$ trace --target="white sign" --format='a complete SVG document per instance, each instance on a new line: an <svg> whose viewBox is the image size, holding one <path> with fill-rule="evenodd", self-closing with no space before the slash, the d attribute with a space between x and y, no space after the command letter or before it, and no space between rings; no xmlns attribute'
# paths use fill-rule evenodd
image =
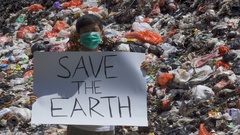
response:
<svg viewBox="0 0 240 135"><path fill-rule="evenodd" d="M146 87L145 75L141 70L140 66L146 56L140 53L118 52L66 52L62 53L34 53L34 94L38 97L37 101L33 104L32 119L32 123L39 124L55 124L88 125L116 125L147 126L148 124L147 120Z"/></svg>

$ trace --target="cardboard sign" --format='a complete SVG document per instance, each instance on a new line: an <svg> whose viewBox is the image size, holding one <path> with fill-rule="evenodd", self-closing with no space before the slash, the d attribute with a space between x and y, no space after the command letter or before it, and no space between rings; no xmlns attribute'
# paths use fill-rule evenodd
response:
<svg viewBox="0 0 240 135"><path fill-rule="evenodd" d="M62 53L34 53L34 94L38 97L37 101L33 104L32 119L32 123L39 124L60 124L83 125L121 125L144 126L148 125L147 119L146 86L145 76L140 67L141 63L144 61L145 55L139 53L117 52L66 52Z"/></svg>

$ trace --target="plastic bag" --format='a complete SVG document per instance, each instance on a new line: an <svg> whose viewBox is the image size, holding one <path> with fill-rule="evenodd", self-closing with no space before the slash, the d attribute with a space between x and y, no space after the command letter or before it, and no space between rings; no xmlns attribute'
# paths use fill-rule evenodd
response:
<svg viewBox="0 0 240 135"><path fill-rule="evenodd" d="M230 49L237 49L235 50L240 49L240 38L235 38L234 40L230 41L229 45L228 45Z"/></svg>
<svg viewBox="0 0 240 135"><path fill-rule="evenodd" d="M198 133L198 135L212 135L212 134L208 132L204 126L204 124L200 124L200 129Z"/></svg>
<svg viewBox="0 0 240 135"><path fill-rule="evenodd" d="M147 23L138 22L134 22L132 25L132 29L135 31L143 31L147 30L151 31L152 29L152 27Z"/></svg>
<svg viewBox="0 0 240 135"><path fill-rule="evenodd" d="M36 31L36 26L28 26L21 28L17 33L17 38L21 38L24 39L28 33L35 33Z"/></svg>
<svg viewBox="0 0 240 135"><path fill-rule="evenodd" d="M61 5L63 6L61 7L66 8L74 6L77 7L81 7L82 4L80 0L71 0L70 2L66 2Z"/></svg>
<svg viewBox="0 0 240 135"><path fill-rule="evenodd" d="M57 21L54 26L52 32L61 32L59 31L64 30L70 27L66 22L62 21Z"/></svg>
<svg viewBox="0 0 240 135"><path fill-rule="evenodd" d="M87 13L92 12L99 12L101 10L99 8L95 7L91 8L88 8L86 11Z"/></svg>
<svg viewBox="0 0 240 135"><path fill-rule="evenodd" d="M147 49L139 45L132 43L129 44L130 50L132 52L138 52L145 53L146 50Z"/></svg>
<svg viewBox="0 0 240 135"><path fill-rule="evenodd" d="M165 73L161 75L160 75L157 80L159 85L164 86L166 86L169 81L173 80L174 76L173 78L173 74Z"/></svg>
<svg viewBox="0 0 240 135"><path fill-rule="evenodd" d="M20 122L29 122L31 119L31 114L32 114L30 109L26 108L20 108L12 106L13 107L8 108L11 110L11 115L8 119L8 123L9 122L13 124L16 125Z"/></svg>
<svg viewBox="0 0 240 135"><path fill-rule="evenodd" d="M56 32L46 32L45 35L47 38L52 38L57 36L59 34Z"/></svg>
<svg viewBox="0 0 240 135"><path fill-rule="evenodd" d="M88 6L91 7L97 7L98 5L98 0L87 0Z"/></svg>
<svg viewBox="0 0 240 135"><path fill-rule="evenodd" d="M199 101L205 99L210 99L208 100L212 99L212 98L214 94L214 93L211 88L203 85L198 85L194 87L193 87L191 91L192 91L195 101Z"/></svg>
<svg viewBox="0 0 240 135"><path fill-rule="evenodd" d="M58 2L60 1L56 1L54 4L54 7L58 9L62 9L62 7L60 3Z"/></svg>
<svg viewBox="0 0 240 135"><path fill-rule="evenodd" d="M16 22L21 23L23 23L25 19L24 15L20 15L16 20Z"/></svg>
<svg viewBox="0 0 240 135"><path fill-rule="evenodd" d="M159 46L156 46L150 45L148 49L148 53L151 53L157 56L158 57L159 57L163 54L164 50Z"/></svg>
<svg viewBox="0 0 240 135"><path fill-rule="evenodd" d="M177 48L173 46L168 43L165 43L161 45L161 48L164 50L163 55L164 57L168 57L169 55L170 54L177 51Z"/></svg>
<svg viewBox="0 0 240 135"><path fill-rule="evenodd" d="M65 47L62 45L55 45L57 46L53 46L52 49L51 47L49 51L52 52L64 52L65 51Z"/></svg>
<svg viewBox="0 0 240 135"><path fill-rule="evenodd" d="M230 52L230 49L228 47L224 46L220 46L218 49L218 52L220 56L222 56L226 53Z"/></svg>
<svg viewBox="0 0 240 135"><path fill-rule="evenodd" d="M196 78L192 78L190 81L190 83L196 83L204 81L209 78L212 72L213 72L212 68L208 65L206 65L200 68L195 68L188 71L190 74L198 76Z"/></svg>
<svg viewBox="0 0 240 135"><path fill-rule="evenodd" d="M43 9L43 6L39 4L34 4L30 6L29 9L30 12L42 10L40 9Z"/></svg>
<svg viewBox="0 0 240 135"><path fill-rule="evenodd" d="M46 52L49 50L49 46L45 44L40 43L36 43L32 45L34 46L31 47L31 51L32 53L41 51Z"/></svg>
<svg viewBox="0 0 240 135"><path fill-rule="evenodd" d="M50 33L49 31L45 33L45 36L48 38L52 38L57 36L59 32L66 29L70 27L66 22L62 21L57 21L53 27L52 31Z"/></svg>
<svg viewBox="0 0 240 135"><path fill-rule="evenodd" d="M178 69L173 71L174 75L174 77L173 81L180 84L181 83L187 83L191 77L191 75L187 72L185 71L187 70L182 69Z"/></svg>
<svg viewBox="0 0 240 135"><path fill-rule="evenodd" d="M23 74L23 78L25 78L23 79L33 77L34 73L34 70L30 70L26 72Z"/></svg>
<svg viewBox="0 0 240 135"><path fill-rule="evenodd" d="M9 42L9 40L6 36L2 36L1 38L0 36L0 44L4 44L5 42Z"/></svg>
<svg viewBox="0 0 240 135"><path fill-rule="evenodd" d="M216 62L216 68L220 68L218 67L222 66L228 70L231 68L229 64L226 62L222 60L220 60Z"/></svg>
<svg viewBox="0 0 240 135"><path fill-rule="evenodd" d="M125 36L127 38L135 38L142 42L147 42L153 45L156 45L162 42L163 42L163 40L161 36L157 33L155 32L151 32L147 30L143 32L141 32L139 31L127 33Z"/></svg>

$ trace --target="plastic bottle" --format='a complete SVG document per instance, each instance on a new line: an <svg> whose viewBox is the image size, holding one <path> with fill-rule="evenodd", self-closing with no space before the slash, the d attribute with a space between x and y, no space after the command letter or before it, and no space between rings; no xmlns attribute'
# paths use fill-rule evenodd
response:
<svg viewBox="0 0 240 135"><path fill-rule="evenodd" d="M4 114L5 115L11 112L12 111L8 108L3 108L0 112L0 120L3 116L4 118Z"/></svg>
<svg viewBox="0 0 240 135"><path fill-rule="evenodd" d="M8 123L16 126L19 122L26 122L30 121L31 117L31 110L27 108L26 108L10 107L9 109L11 112L10 111L11 115L8 119L7 122Z"/></svg>

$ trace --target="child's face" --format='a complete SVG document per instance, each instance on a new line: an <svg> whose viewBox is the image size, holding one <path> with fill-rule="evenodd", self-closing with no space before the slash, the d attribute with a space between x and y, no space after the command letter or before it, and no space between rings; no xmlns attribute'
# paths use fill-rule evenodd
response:
<svg viewBox="0 0 240 135"><path fill-rule="evenodd" d="M101 33L101 38L102 36L102 31L97 23L95 23L87 25L80 29L80 34L79 32L80 35L84 33L93 32L97 32Z"/></svg>
<svg viewBox="0 0 240 135"><path fill-rule="evenodd" d="M81 44L86 48L83 50L90 51L99 51L98 47L102 40L103 36L103 31L102 31L97 23L95 23L87 25L80 29L80 40Z"/></svg>

